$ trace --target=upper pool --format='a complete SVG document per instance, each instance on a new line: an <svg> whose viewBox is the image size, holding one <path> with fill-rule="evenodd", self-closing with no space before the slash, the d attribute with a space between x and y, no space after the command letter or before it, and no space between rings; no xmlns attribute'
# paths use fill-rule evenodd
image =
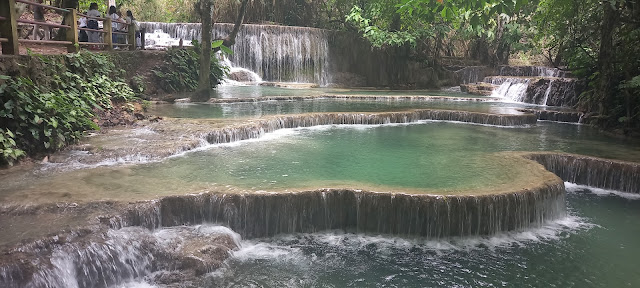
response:
<svg viewBox="0 0 640 288"><path fill-rule="evenodd" d="M542 122L532 127L499 127L430 121L405 125L342 125L278 130L259 139L228 144L204 146L194 151L157 162L135 165L117 165L75 170L59 173L49 168L60 164L45 164L44 170L14 176L0 190L0 196L5 202L76 201L106 199L152 199L166 195L183 194L208 190L224 192L251 191L276 191L327 188L347 188L380 191L447 194L470 193L483 193L524 189L542 177L540 168L521 158L498 152L519 151L558 151L629 160L640 159L640 146L637 142L618 140L606 137L594 129L577 125Z"/></svg>

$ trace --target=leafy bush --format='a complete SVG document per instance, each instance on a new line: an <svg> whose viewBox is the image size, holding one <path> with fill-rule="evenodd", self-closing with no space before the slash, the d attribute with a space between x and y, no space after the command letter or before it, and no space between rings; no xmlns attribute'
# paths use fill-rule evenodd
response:
<svg viewBox="0 0 640 288"><path fill-rule="evenodd" d="M35 78L0 76L0 115L0 164L11 164L23 155L56 150L79 139L85 130L94 130L99 128L93 121L95 109L111 109L114 102L125 102L134 100L134 92L128 85L114 75L122 75L109 60L108 56L88 53L67 54L62 62L59 58L38 56L44 67Z"/></svg>
<svg viewBox="0 0 640 288"><path fill-rule="evenodd" d="M169 49L162 64L152 70L157 79L157 81L162 89L168 92L190 92L196 90L198 84L200 63L199 62L200 47L197 41L193 41L194 49ZM210 79L213 87L217 86L227 73L227 68L221 65L217 56L212 52L211 61L211 66Z"/></svg>
<svg viewBox="0 0 640 288"><path fill-rule="evenodd" d="M10 165L21 156L25 155L25 152L22 150L17 148L17 145L15 141L15 134L12 133L11 130L0 128L0 160L7 161Z"/></svg>

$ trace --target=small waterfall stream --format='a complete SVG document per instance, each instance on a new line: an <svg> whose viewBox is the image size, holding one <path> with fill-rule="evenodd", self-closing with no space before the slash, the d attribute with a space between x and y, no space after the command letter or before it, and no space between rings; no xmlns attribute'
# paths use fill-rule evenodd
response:
<svg viewBox="0 0 640 288"><path fill-rule="evenodd" d="M237 35L236 44L232 46L233 54L229 59L234 66L244 68L257 73L264 81L314 83L325 86L331 82L329 71L328 32L321 29L302 27L295 27L272 25L266 25L244 24ZM141 22L141 27L151 31L161 30L173 38L186 40L201 39L201 25L197 23L171 23ZM212 39L221 39L227 36L233 28L233 24L217 23L213 26Z"/></svg>
<svg viewBox="0 0 640 288"><path fill-rule="evenodd" d="M569 107L574 106L577 102L577 97L580 93L580 88L575 78L565 78L571 75L567 72L555 68L531 66L501 66L497 76L489 76L484 78L483 82L499 86L491 94L492 97L501 98L510 101L550 106L565 106Z"/></svg>

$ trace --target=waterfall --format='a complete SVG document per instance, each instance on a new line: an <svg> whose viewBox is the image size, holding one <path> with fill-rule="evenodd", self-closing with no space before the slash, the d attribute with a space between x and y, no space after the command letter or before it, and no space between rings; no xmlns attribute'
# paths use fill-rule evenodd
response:
<svg viewBox="0 0 640 288"><path fill-rule="evenodd" d="M458 81L455 82L464 84L471 83L475 83L481 81L487 74L487 68L484 66L469 66L458 69L454 73Z"/></svg>
<svg viewBox="0 0 640 288"><path fill-rule="evenodd" d="M551 92L554 80L550 80L550 81L544 95L544 97L542 103L541 101L542 105L546 105L547 102L549 97L550 92Z"/></svg>
<svg viewBox="0 0 640 288"><path fill-rule="evenodd" d="M524 102L526 96L526 92L529 85L530 79L523 78L507 77L487 77L482 81L489 83L500 86L492 92L491 97L501 98L516 102Z"/></svg>
<svg viewBox="0 0 640 288"><path fill-rule="evenodd" d="M323 125L339 125L346 124L351 125L355 124L372 125L398 123L410 123L422 120L433 120L454 121L490 125L509 126L532 125L537 122L537 116L533 114L510 115L492 114L473 112L449 110L436 110L423 109L407 112L363 113L322 113L295 115L274 116L254 121L248 124L244 124L213 130L207 133L205 137L208 143L214 144L227 143L258 138L267 133L281 129L318 126Z"/></svg>
<svg viewBox="0 0 640 288"><path fill-rule="evenodd" d="M338 229L351 232L416 236L439 238L458 236L491 235L500 232L537 227L550 220L561 218L566 214L564 202L564 183L556 177L557 181L546 182L540 186L515 192L490 195L446 195L408 194L341 189L327 189L300 192L228 194L208 193L193 195L164 197L159 202L159 210L149 210L148 218L161 218L162 225L168 226L204 223L220 223L249 238L267 237L284 233L309 233ZM127 225L142 225L133 219L123 218L115 222Z"/></svg>
<svg viewBox="0 0 640 288"><path fill-rule="evenodd" d="M521 76L490 76L484 78L483 82L499 85L498 88L494 89L491 95L493 97L502 98L510 101L551 106L565 106L569 107L574 106L577 102L580 89L577 79L569 78L548 78ZM550 72L540 71L541 74L553 74Z"/></svg>
<svg viewBox="0 0 640 288"><path fill-rule="evenodd" d="M169 282L181 281L185 276L205 274L217 269L229 255L229 251L240 246L240 235L225 227L208 224L188 227L173 227L153 231L142 227L128 227L116 230L112 229L104 231L84 231L57 235L25 245L7 253L7 257L13 257L14 261L8 265L0 264L0 286L8 288L73 287L71 288L97 287L101 288L114 287L145 277L152 277L154 271L163 271L169 275L172 271L179 271ZM159 282L167 282L167 279L159 279ZM183 278L175 277L183 274Z"/></svg>
<svg viewBox="0 0 640 288"><path fill-rule="evenodd" d="M631 193L640 193L640 164L631 162L619 161L578 155L550 153L532 153L525 156L536 161L543 165L546 169L554 173L565 181L582 185L605 189Z"/></svg>
<svg viewBox="0 0 640 288"><path fill-rule="evenodd" d="M328 31L314 28L267 25L243 24L236 38L236 44L232 46L233 54L229 57L234 66L247 69L257 73L264 81L285 82L294 82L315 83L325 86L331 82L329 72ZM150 31L161 30L173 37L187 40L200 39L201 35L200 23L169 23L141 22L141 27ZM222 24L216 23L213 27L212 35L213 39L221 39L227 36L233 28L233 24Z"/></svg>
<svg viewBox="0 0 640 288"><path fill-rule="evenodd" d="M532 77L570 77L569 72L565 71L556 68L537 66L499 66L499 76L509 76Z"/></svg>
<svg viewBox="0 0 640 288"><path fill-rule="evenodd" d="M575 111L557 111L551 110L529 109L525 109L521 111L535 114L538 118L538 120L543 120L560 122L577 123L582 123L584 113Z"/></svg>

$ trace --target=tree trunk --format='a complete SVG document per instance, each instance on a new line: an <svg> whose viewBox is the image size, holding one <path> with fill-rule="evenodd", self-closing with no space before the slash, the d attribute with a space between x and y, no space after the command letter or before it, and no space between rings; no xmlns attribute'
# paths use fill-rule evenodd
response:
<svg viewBox="0 0 640 288"><path fill-rule="evenodd" d="M198 9L201 17L202 25L202 32L200 58L199 80L197 89L192 100L201 101L207 101L211 96L211 90L212 90L210 78L211 52L211 46L212 14L213 5L212 0L201 0Z"/></svg>
<svg viewBox="0 0 640 288"><path fill-rule="evenodd" d="M617 17L616 6L607 0L602 3L604 10L603 19L601 29L600 45L598 59L599 75L599 79L596 91L595 91L599 104L599 112L601 116L605 116L609 113L613 101L612 80L614 72L613 53L613 34L615 29Z"/></svg>
<svg viewBox="0 0 640 288"><path fill-rule="evenodd" d="M212 20L213 4L212 0L201 0L198 6L198 12L201 14L202 26L201 50L198 88L191 100L198 101L205 101L210 99L212 88L210 76L211 55L212 51L211 47L212 39ZM223 45L229 47L235 44L235 39L243 22L247 7L248 0L243 0L232 31L223 41Z"/></svg>
<svg viewBox="0 0 640 288"><path fill-rule="evenodd" d="M77 9L79 1L77 0L63 0L61 3L61 8L70 9ZM55 40L57 40L61 41L66 40L66 28L59 28L58 32L55 37ZM59 23L63 25L65 24L64 19L65 19L65 15L63 15L63 19L61 23Z"/></svg>

